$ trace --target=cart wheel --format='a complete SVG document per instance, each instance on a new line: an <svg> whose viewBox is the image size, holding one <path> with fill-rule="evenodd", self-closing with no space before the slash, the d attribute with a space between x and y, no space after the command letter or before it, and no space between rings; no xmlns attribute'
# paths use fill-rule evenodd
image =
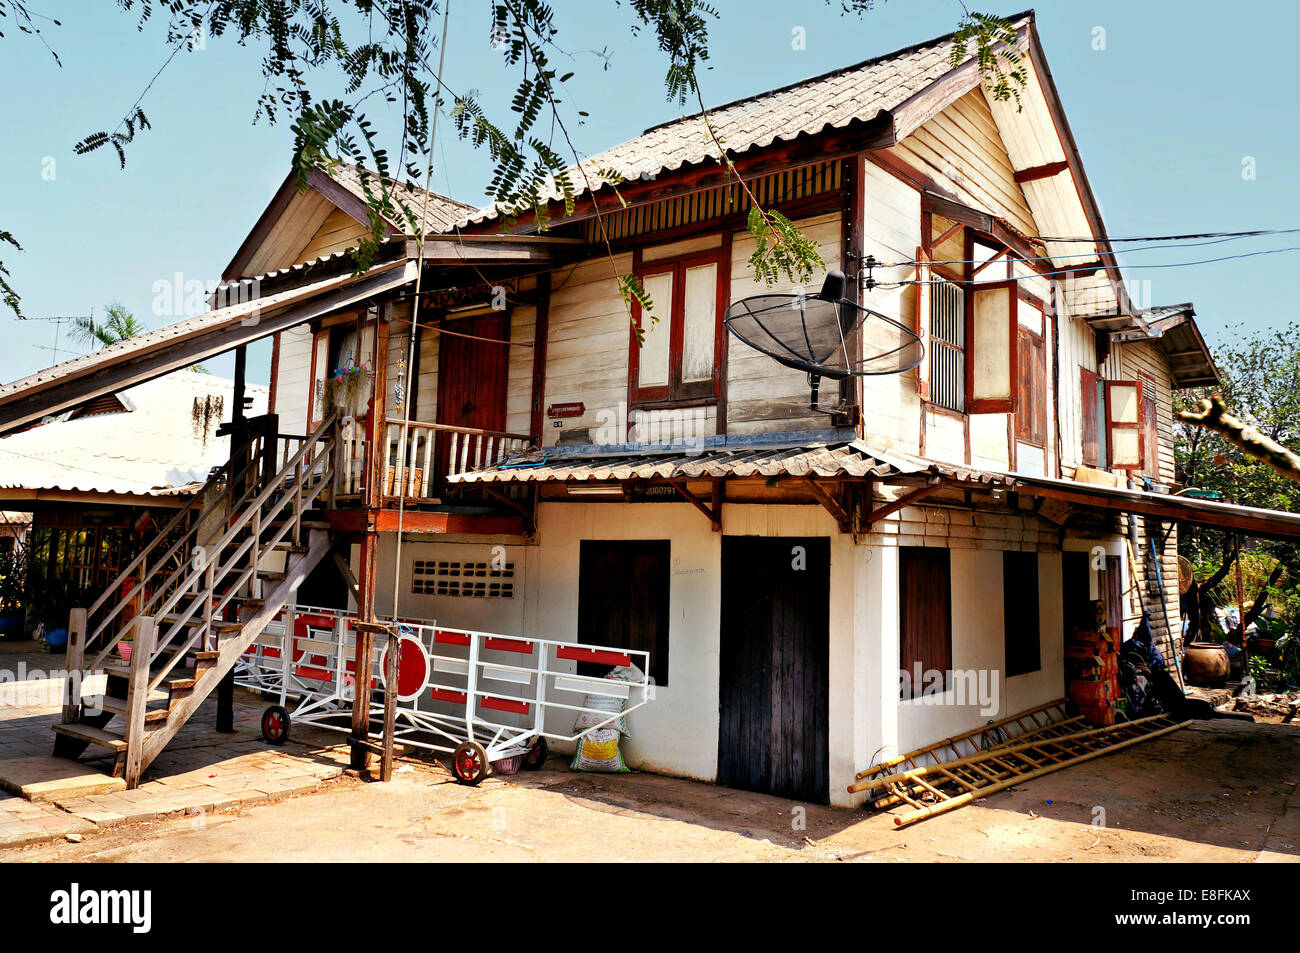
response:
<svg viewBox="0 0 1300 953"><path fill-rule="evenodd" d="M522 767L527 770L538 770L543 766L548 756L548 745L545 738L538 736L533 742L525 753L522 763Z"/></svg>
<svg viewBox="0 0 1300 953"><path fill-rule="evenodd" d="M473 786L479 784L488 774L490 769L486 750L479 744L471 741L459 744L454 751L452 757L452 770L457 780L461 783Z"/></svg>
<svg viewBox="0 0 1300 953"><path fill-rule="evenodd" d="M291 720L289 715L285 708L279 705L272 705L264 711L261 722L261 729L263 737L269 744L280 746L288 739Z"/></svg>

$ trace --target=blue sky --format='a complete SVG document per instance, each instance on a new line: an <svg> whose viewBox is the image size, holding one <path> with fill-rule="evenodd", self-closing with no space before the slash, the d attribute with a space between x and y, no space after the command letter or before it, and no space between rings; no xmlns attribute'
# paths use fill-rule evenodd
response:
<svg viewBox="0 0 1300 953"><path fill-rule="evenodd" d="M125 171L109 150L78 158L71 146L87 132L113 127L167 57L161 22L137 31L134 18L107 1L35 0L35 6L64 21L45 33L65 64L60 70L37 40L10 31L0 43L0 65L6 88L6 144L0 154L0 227L15 233L26 252L1 254L31 316L84 314L119 299L151 328L175 318L154 313L156 281L216 279L288 170L289 128L251 123L261 85L259 52L213 37L204 49L177 56L142 103L153 127L130 146ZM1294 37L1300 33L1300 5L1288 0L1235 3L1230 10L1201 0L1093 0L1087 4L1052 0L1036 7L1044 48L1110 234L1118 236L1300 226L1300 117ZM962 10L957 0L888 0L864 16L840 16L838 4L812 0L714 0L723 17L713 27L711 69L701 77L707 103L720 104L951 31ZM556 0L563 45L570 51L608 50L608 65L590 52L573 52L570 104L591 117L574 130L577 148L590 155L683 112L663 98L663 61L650 38L630 36L628 12L606 0ZM1234 324L1278 328L1300 316L1293 280L1300 252L1192 267L1131 270L1128 277L1151 282L1138 296L1158 304L1192 300L1212 345ZM514 84L489 46L486 1L453 0L445 77L449 85L503 101ZM481 202L487 163L443 122L433 188L470 202ZM44 321L19 322L4 313L6 340L0 379L13 380L53 361L54 326ZM1132 253L1127 264L1168 263L1300 244L1300 234L1181 250ZM266 381L269 344L250 349L250 379ZM984 3L978 8L1008 15L1024 3ZM806 50L791 48L796 26L806 33ZM228 355L209 364L218 373L230 373ZM1242 178L1246 157L1253 159L1255 178Z"/></svg>

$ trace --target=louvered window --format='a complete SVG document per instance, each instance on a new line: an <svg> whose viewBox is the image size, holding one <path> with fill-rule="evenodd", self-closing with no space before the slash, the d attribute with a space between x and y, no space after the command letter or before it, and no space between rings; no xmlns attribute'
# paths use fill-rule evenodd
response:
<svg viewBox="0 0 1300 953"><path fill-rule="evenodd" d="M965 412L965 322L964 291L959 284L935 277L930 287L930 398L934 403L957 412Z"/></svg>

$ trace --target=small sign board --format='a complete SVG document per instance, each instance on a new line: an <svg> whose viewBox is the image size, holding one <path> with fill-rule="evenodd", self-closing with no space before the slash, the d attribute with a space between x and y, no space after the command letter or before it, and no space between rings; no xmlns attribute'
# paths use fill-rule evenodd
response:
<svg viewBox="0 0 1300 953"><path fill-rule="evenodd" d="M582 416L585 412L585 404L582 402L570 402L568 403L559 403L550 405L547 410L547 416L550 418L573 418Z"/></svg>

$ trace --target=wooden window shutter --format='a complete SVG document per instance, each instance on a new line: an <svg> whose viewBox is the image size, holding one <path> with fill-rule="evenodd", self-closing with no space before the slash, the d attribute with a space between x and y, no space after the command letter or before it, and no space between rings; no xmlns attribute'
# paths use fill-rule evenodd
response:
<svg viewBox="0 0 1300 953"><path fill-rule="evenodd" d="M1096 467L1101 465L1100 444L1100 419L1098 393L1099 376L1086 368L1080 367L1081 407L1082 418L1081 429L1081 462L1086 465Z"/></svg>
<svg viewBox="0 0 1300 953"><path fill-rule="evenodd" d="M317 331L313 338L312 369L308 402L308 420L307 433L312 433L322 422L327 411L330 370L329 366L330 350L330 330Z"/></svg>
<svg viewBox="0 0 1300 953"><path fill-rule="evenodd" d="M1154 393L1154 387L1144 386L1142 402L1142 435L1144 464L1143 469L1145 475L1154 479L1159 478L1159 446L1156 404Z"/></svg>
<svg viewBox="0 0 1300 953"><path fill-rule="evenodd" d="M1047 404L1045 343L1043 338L1022 327L1018 330L1018 360L1019 394L1016 415L1016 439L1041 447L1046 447L1046 416Z"/></svg>
<svg viewBox="0 0 1300 953"><path fill-rule="evenodd" d="M1138 380L1123 381L1106 381L1106 401L1108 456L1111 468L1133 470L1142 468L1144 461L1141 413L1143 398L1142 382Z"/></svg>
<svg viewBox="0 0 1300 953"><path fill-rule="evenodd" d="M930 353L931 305L931 283L932 273L929 263L929 257L922 247L916 249L916 313L915 328L921 344L923 356L921 362L915 369L917 393L923 400L931 397L930 376L931 357Z"/></svg>
<svg viewBox="0 0 1300 953"><path fill-rule="evenodd" d="M1017 283L1012 281L969 286L967 297L966 371L967 409L968 413L1012 413L1016 411L1018 386L1018 344Z"/></svg>

